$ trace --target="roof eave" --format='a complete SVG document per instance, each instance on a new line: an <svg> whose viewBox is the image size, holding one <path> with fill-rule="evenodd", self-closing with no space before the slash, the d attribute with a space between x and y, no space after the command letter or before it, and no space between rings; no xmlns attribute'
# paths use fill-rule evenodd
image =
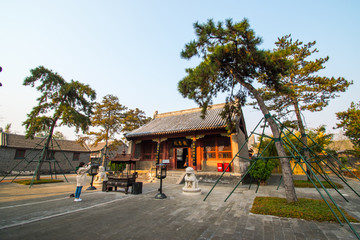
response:
<svg viewBox="0 0 360 240"><path fill-rule="evenodd" d="M163 131L159 132L147 133L133 134L125 137L130 140L137 138L153 136L169 135L185 133L191 133L201 131L221 130L225 130L226 128L225 124L224 126L208 127L204 128L190 129L177 130L169 131Z"/></svg>

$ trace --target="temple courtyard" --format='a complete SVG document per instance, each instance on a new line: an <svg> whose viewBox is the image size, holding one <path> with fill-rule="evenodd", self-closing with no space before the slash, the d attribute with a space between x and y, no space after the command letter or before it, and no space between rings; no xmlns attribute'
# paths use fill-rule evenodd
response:
<svg viewBox="0 0 360 240"><path fill-rule="evenodd" d="M212 184L199 184L203 194L191 196L182 193L183 186L165 181L163 191L166 195L167 199L155 199L154 197L158 191L159 183L147 183L143 184L142 194L125 194L121 192L103 192L99 186L97 190L89 191L84 187L81 197L83 202L76 202L68 196L74 192L76 184L75 175L67 175L69 182L35 185L31 187L14 183L6 182L0 182L0 239L104 239L238 239L285 239L357 239L347 224L341 226L337 223L307 221L303 220L253 214L250 211L255 196L285 196L283 187L276 191L278 181L274 181L270 185L260 187L256 194L256 184L249 189L249 185L240 185L226 203L224 201L233 188L234 184L218 184L206 201L202 201L211 188ZM360 220L360 199L345 186L341 191L351 201L347 202L333 190L328 190L340 206ZM298 197L321 199L315 189L300 189L296 188ZM349 180L350 185L360 193L360 182L353 180ZM360 234L360 223L352 223L355 230Z"/></svg>

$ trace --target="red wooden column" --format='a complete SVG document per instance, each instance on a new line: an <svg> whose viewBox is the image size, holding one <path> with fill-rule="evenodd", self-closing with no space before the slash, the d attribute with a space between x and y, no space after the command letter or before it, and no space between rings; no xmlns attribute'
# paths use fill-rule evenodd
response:
<svg viewBox="0 0 360 240"><path fill-rule="evenodd" d="M206 135L200 135L196 136L196 135L192 137L191 152L192 152L191 157L192 155L192 160L191 165L194 169L195 170L201 170L201 164L202 158L199 143L198 145L197 140L204 137Z"/></svg>
<svg viewBox="0 0 360 240"><path fill-rule="evenodd" d="M192 155L191 153L192 159L191 158L192 162L191 165L194 169L194 170L198 170L197 161L197 156L196 145L196 141L197 139L195 135L192 139L191 149Z"/></svg>
<svg viewBox="0 0 360 240"><path fill-rule="evenodd" d="M156 163L157 164L161 163L161 160L166 156L164 151L166 149L163 149L163 153L161 157L160 155L161 149L160 150L161 146L161 143L167 140L167 138L159 138L155 139L152 139L152 141L157 143L156 154L156 159L155 157ZM164 144L163 148L165 148L166 145L164 143L163 146Z"/></svg>

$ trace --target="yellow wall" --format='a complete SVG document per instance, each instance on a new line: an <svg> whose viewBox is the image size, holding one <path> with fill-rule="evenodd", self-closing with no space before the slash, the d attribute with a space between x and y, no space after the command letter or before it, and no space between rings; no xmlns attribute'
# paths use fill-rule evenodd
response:
<svg viewBox="0 0 360 240"><path fill-rule="evenodd" d="M293 174L296 175L305 175L305 174L302 169L299 165L298 163L293 171ZM281 173L281 164L279 164L273 171L273 173ZM325 165L321 163L321 168L328 174L332 172L325 166ZM321 170L319 166L315 163L312 163L312 166L318 170L320 173L321 171ZM295 161L294 160L290 162L291 166L291 169L293 169L295 165ZM305 163L299 163L302 164L303 167L306 171L306 167ZM315 172L316 174L316 171Z"/></svg>

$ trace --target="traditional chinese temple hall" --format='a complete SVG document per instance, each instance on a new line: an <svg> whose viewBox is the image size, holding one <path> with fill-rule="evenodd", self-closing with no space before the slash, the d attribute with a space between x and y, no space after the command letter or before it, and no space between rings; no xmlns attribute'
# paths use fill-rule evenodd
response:
<svg viewBox="0 0 360 240"><path fill-rule="evenodd" d="M160 163L167 163L169 170L176 170L183 169L189 166L198 171L217 171L219 167L229 163L237 153L247 137L245 123L242 111L238 112L238 115L233 118L236 119L236 131L229 133L226 128L226 121L219 115L223 109L224 104L217 104L210 107L207 111L205 118L201 118L201 108L196 108L178 111L159 114L155 113L153 120L141 127L127 134L126 137L130 142L129 149L132 157L139 159L138 168L146 170L156 165L158 158ZM234 172L240 172L240 159L236 159L231 165L229 171ZM249 158L247 146L240 152L245 158Z"/></svg>

